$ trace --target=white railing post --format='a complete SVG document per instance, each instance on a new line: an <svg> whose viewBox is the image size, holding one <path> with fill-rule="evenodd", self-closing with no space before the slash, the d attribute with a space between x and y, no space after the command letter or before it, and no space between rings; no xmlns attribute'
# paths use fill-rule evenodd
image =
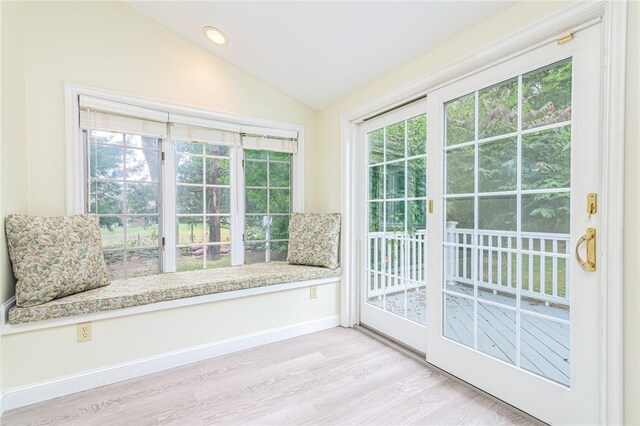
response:
<svg viewBox="0 0 640 426"><path fill-rule="evenodd" d="M447 265L445 273L446 273L446 280L447 284L452 285L454 284L454 278L457 274L454 273L455 269L455 254L457 249L458 251L458 246L449 245L447 248ZM457 240L455 230L457 226L458 222L454 221L446 221L446 234L447 242L451 244L453 243L457 243Z"/></svg>

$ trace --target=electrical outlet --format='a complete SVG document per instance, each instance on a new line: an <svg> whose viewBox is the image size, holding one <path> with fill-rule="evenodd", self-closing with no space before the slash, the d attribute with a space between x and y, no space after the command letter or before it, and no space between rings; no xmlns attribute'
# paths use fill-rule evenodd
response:
<svg viewBox="0 0 640 426"><path fill-rule="evenodd" d="M310 289L310 299L316 299L318 296L317 290L317 286L311 286Z"/></svg>
<svg viewBox="0 0 640 426"><path fill-rule="evenodd" d="M81 323L77 325L77 341L78 343L90 341L92 340L92 324L91 322L87 322L85 323Z"/></svg>

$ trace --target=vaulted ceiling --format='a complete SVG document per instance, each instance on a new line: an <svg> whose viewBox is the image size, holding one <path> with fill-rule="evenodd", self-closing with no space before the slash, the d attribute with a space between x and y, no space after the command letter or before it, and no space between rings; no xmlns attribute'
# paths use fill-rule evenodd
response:
<svg viewBox="0 0 640 426"><path fill-rule="evenodd" d="M204 48L315 109L322 109L354 91L363 87L471 27L513 5L515 1L356 1L346 2L324 1L267 1L251 2L237 1L215 2L179 1L125 1L127 5L196 43ZM206 39L202 30L204 26L213 26L223 31L229 40L227 46L218 46Z"/></svg>

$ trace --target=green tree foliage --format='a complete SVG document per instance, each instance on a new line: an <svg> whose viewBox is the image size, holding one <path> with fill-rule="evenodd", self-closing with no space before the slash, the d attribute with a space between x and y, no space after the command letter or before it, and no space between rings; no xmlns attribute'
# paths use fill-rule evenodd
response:
<svg viewBox="0 0 640 426"><path fill-rule="evenodd" d="M426 116L423 114L368 133L369 171L369 199L370 231L406 232L413 235L417 230L426 228ZM422 200L403 200L406 198L422 198Z"/></svg>
<svg viewBox="0 0 640 426"><path fill-rule="evenodd" d="M124 226L143 234L143 239L128 238L134 246L139 240L158 243L157 216L159 201L159 186L156 182L160 180L160 162L158 139L105 132L92 132L91 139L87 152L90 177L91 210L103 215L100 220L101 226L114 238L104 238L109 246L119 247ZM222 257L221 242L228 241L230 230L230 187L230 150L229 146L176 141L176 208L178 215L185 214L199 215L192 217L179 217L180 231L185 227L185 236L181 237L180 244L207 243L207 261L217 261ZM277 153L262 151L247 151L246 182L247 186L247 239L265 239L264 215L272 218L269 225L270 239L288 240L291 188L291 155L287 153ZM273 257L286 252L286 242L282 244L272 244ZM126 225L123 214L148 215L128 219ZM120 181L103 181L109 179Z"/></svg>
<svg viewBox="0 0 640 426"><path fill-rule="evenodd" d="M109 138L103 134L99 134L91 139L93 143L89 144L88 155L88 162L90 176L93 178L114 179L120 179L124 178L123 157L121 147L98 145L95 143L110 143ZM118 214L122 213L122 184L113 182L98 182L91 180L89 184L90 188L89 194L91 203L90 207L90 211L99 213L110 214ZM112 232L113 226L123 226L121 217L100 217L100 225Z"/></svg>
<svg viewBox="0 0 640 426"><path fill-rule="evenodd" d="M473 141L475 137L475 94L471 94L457 99L446 104L445 108L446 116L446 145L453 145Z"/></svg>
<svg viewBox="0 0 640 426"><path fill-rule="evenodd" d="M125 213L134 214L156 214L159 200L158 185L148 181L158 181L159 171L159 155L157 151L143 150L137 148L153 149L157 150L157 138L141 137L133 143L129 137L119 134L120 138L106 132L93 132L88 151L88 161L90 176L96 179L102 179L127 180L126 199L126 213L124 209L124 186L122 182L102 181L90 180L91 211L103 214L120 215ZM110 216L100 218L100 225L112 232L114 226L124 226L122 217ZM158 223L153 218L145 217L141 219L146 225Z"/></svg>
<svg viewBox="0 0 640 426"><path fill-rule="evenodd" d="M206 183L213 185L221 185L230 183L230 165L228 160L222 160L215 158L205 158L206 166ZM207 213L214 214L229 213L228 203L229 197L225 195L230 191L226 188L215 187L205 191L207 205L206 209ZM207 223L209 230L209 237L208 241L211 243L221 241L221 216L207 216ZM204 148L212 155L218 156L227 155L228 147L217 145L209 145ZM211 245L207 251L207 256L209 260L216 260L220 258L220 245Z"/></svg>
<svg viewBox="0 0 640 426"><path fill-rule="evenodd" d="M529 129L559 122L571 120L571 92L572 64L571 60L565 60L525 75L523 79L523 129Z"/></svg>
<svg viewBox="0 0 640 426"><path fill-rule="evenodd" d="M479 139L497 136L515 132L517 128L518 115L517 110L518 86L517 80L511 80L479 91L478 102L479 118L478 122L479 128Z"/></svg>
<svg viewBox="0 0 640 426"><path fill-rule="evenodd" d="M421 115L407 120L407 153L410 158L407 160L407 167L408 179L406 191L409 198L426 198L427 181L426 176L426 144L427 121L426 115ZM426 199L418 200L407 201L407 230L410 235L414 235L418 230L422 230L426 228ZM420 156L422 157L411 158L411 157Z"/></svg>
<svg viewBox="0 0 640 426"><path fill-rule="evenodd" d="M223 230L230 234L230 223L228 217L223 215L230 214L230 161L230 150L229 146L177 141L176 146L176 201L178 214L195 214L200 216L194 217L180 217L180 223L192 228L190 242L195 243L208 243L206 252L207 260L214 261L219 260L222 256L220 243L223 239ZM204 231L194 232L194 228L200 230L204 227ZM198 186L189 186L184 184L192 184Z"/></svg>
<svg viewBox="0 0 640 426"><path fill-rule="evenodd" d="M478 133L480 138L499 137L493 141L478 144L478 188L480 193L515 190L517 179L517 139L513 137L498 138L516 131L518 127L518 80L509 80L478 92ZM556 128L528 133L522 136L522 189L557 189L570 187L571 129L568 124ZM566 60L527 74L522 77L522 128L532 130L541 126L565 122L571 119L571 60ZM475 93L452 101L446 105L447 146L453 147L446 154L446 190L448 194L474 193L475 185L474 178L476 147L470 144L456 149L455 145L474 140L475 128ZM551 193L544 192L522 196L522 225L524 231L569 233L569 192ZM478 225L482 229L515 230L517 198L505 196L480 197ZM472 228L474 224L474 206L470 199L449 200L447 207L447 220L456 221L461 228Z"/></svg>

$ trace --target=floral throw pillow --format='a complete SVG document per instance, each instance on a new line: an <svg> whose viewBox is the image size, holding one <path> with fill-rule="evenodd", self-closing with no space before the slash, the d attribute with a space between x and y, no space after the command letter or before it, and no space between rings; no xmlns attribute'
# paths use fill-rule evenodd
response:
<svg viewBox="0 0 640 426"><path fill-rule="evenodd" d="M340 214L327 214L293 213L290 220L289 228L288 263L313 266L319 266L334 269L339 266L339 249L341 222Z"/></svg>
<svg viewBox="0 0 640 426"><path fill-rule="evenodd" d="M57 298L108 285L109 281L102 250L98 215L80 215L65 217L43 217L20 215L11 215L7 217L5 226L10 255L16 280L16 303L18 307L29 307L45 303Z"/></svg>

